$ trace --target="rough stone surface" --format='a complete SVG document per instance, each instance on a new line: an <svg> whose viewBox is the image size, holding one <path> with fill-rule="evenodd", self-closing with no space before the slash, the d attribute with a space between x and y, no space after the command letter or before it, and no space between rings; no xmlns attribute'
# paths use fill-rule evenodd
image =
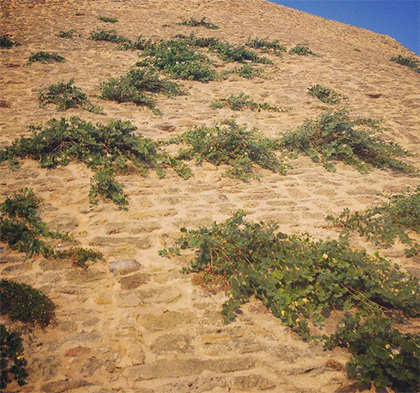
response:
<svg viewBox="0 0 420 393"><path fill-rule="evenodd" d="M109 265L109 269L112 273L116 274L120 274L122 275L131 273L139 270L143 267L142 266L137 260L133 259L121 259L123 260L118 260L110 262Z"/></svg>
<svg viewBox="0 0 420 393"><path fill-rule="evenodd" d="M142 273L138 273L140 274L136 274L129 276L124 277L120 279L121 289L126 290L134 289L139 287L140 286L145 284L149 281L150 277L148 274Z"/></svg>
<svg viewBox="0 0 420 393"><path fill-rule="evenodd" d="M29 186L41 199L40 216L53 229L71 232L74 243L52 240L59 248L78 246L102 252L105 258L90 264L88 269L74 268L69 261L47 260L40 255L29 257L0 243L0 270L5 278L32 285L46 293L57 304L55 323L43 329L35 327L29 332L23 331L25 355L28 360L28 383L21 387L11 382L4 393L239 393L244 392L291 393L356 392L344 369L350 353L340 347L330 351L303 341L279 321L263 304L252 297L232 324L224 325L220 310L226 300L225 289L205 291L194 274L181 274L196 255L192 249L170 259L159 256L159 250L173 246L174 240L181 235L180 228L194 229L227 219L238 210L245 210L248 221L276 221L282 232L292 234L307 232L316 239L337 238L338 230L326 224L324 216L337 216L346 208L358 212L382 200L378 193L397 193L418 185L418 177L376 169L365 175L340 162L334 174L304 156L287 159L290 165L285 176L255 166L256 179L245 182L223 176L227 167L188 161L194 176L184 180L169 166L163 179L151 167L145 176L131 166L116 176L129 200L127 211L100 197L97 206L89 205L89 192L94 171L80 161L50 169L42 168L38 161L22 158L20 167L12 171L6 163L0 163L0 198ZM57 0L27 1L1 1L1 20L11 37L23 45L1 51L0 78L1 100L7 100L7 106L0 105L0 149L11 144L17 138L30 135L29 124L45 126L51 118L76 116L91 122L129 121L137 128L133 134L165 142L191 128L220 122L235 115L236 122L258 130L265 136L273 139L334 107L308 95L308 87L318 83L348 97L345 103L352 117L382 119L384 140L397 143L415 155L420 150L420 93L419 74L388 60L395 55L414 55L389 37L298 12L265 0L95 0ZM156 42L179 35L210 36L203 27L180 26L178 22L191 16L204 17L221 27L211 34L227 42L244 43L250 35L277 40L289 49L297 45L306 45L321 56L295 56L285 52L281 58L263 52L274 64L255 65L265 72L266 78L245 79L236 74L226 74L225 78L205 83L190 80L179 82L188 95L169 97L157 93L154 101L162 116L143 106L99 99L99 86L106 80L124 75L138 60L138 51L116 51L113 43L89 40L90 31L107 28L97 17L104 14L118 18L117 33L132 40L139 35ZM71 79L104 112L95 114L78 107L59 114L54 104L39 108L39 93L50 85ZM211 102L244 92L259 103L288 108L286 112L275 112L210 108ZM378 252L419 277L418 258L406 258L401 243L386 249L353 237L354 247ZM25 65L31 51L43 49L65 56L67 62ZM213 53L214 69L219 75L242 65L224 62ZM76 30L73 40L57 37L58 31ZM174 157L184 145L161 146ZM406 158L419 169L418 156ZM112 267L109 263L128 260L135 261ZM2 315L1 323L11 323Z"/></svg>

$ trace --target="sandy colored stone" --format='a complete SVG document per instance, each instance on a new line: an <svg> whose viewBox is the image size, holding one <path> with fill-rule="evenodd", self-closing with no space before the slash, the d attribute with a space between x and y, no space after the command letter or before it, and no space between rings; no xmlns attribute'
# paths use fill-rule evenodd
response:
<svg viewBox="0 0 420 393"><path fill-rule="evenodd" d="M345 209L362 210L382 200L378 193L396 193L418 185L418 178L376 169L365 175L339 162L335 174L304 156L287 160L290 165L285 176L256 168L261 179L244 182L222 176L227 167L188 161L194 176L185 181L170 168L161 180L152 168L146 177L133 170L116 175L129 199L128 210L120 210L111 201L99 199L97 207L89 204L89 189L94 171L80 161L52 169L41 168L39 162L23 158L20 168L12 171L6 163L0 163L0 196L29 186L42 200L40 215L51 228L70 230L76 245L103 252L104 259L91 264L86 271L71 267L67 260L46 262L39 255L31 258L0 244L0 265L4 276L44 290L57 306L57 323L25 336L25 354L30 365L28 384L19 388L11 384L4 393L62 392L75 393L199 393L246 392L261 391L273 393L320 393L349 392L357 389L337 364L345 365L351 355L343 348L328 351L304 342L282 324L260 303L244 304L235 322L226 327L219 311L226 298L224 291L209 293L195 285L191 275L179 273L194 257L194 251L185 252L181 257L168 259L157 255L160 248L171 247L183 227L194 229L225 220L238 210L246 210L248 221L276 221L282 233L308 233L318 239L337 238L339 231L325 223L325 215L337 216ZM345 104L352 116L383 120L383 138L417 154L420 149L420 89L418 73L388 60L395 55L416 56L391 38L307 14L262 0L96 0L57 0L25 1L9 0L1 3L1 20L9 35L23 45L1 50L0 79L1 99L8 104L0 107L0 150L17 138L29 135L28 124L44 126L49 119L76 116L94 123L128 119L137 128L135 134L164 142L196 126L209 125L234 117L237 123L257 128L266 137L275 138L332 108L307 94L308 87L318 83L349 97ZM139 59L140 51L118 51L114 43L89 40L91 30L112 29L134 41L138 35L155 42L178 35L214 36L226 42L245 43L249 36L277 40L289 49L296 45L307 45L320 57L264 54L275 64L256 66L264 70L268 78L245 79L235 75L207 83L177 80L188 95L170 97L156 94L156 105L162 115L132 103L119 103L100 99L100 83L125 74ZM70 78L104 112L95 114L76 107L59 113L53 104L39 108L39 91ZM211 110L210 102L243 92L258 102L289 108L286 112ZM367 248L370 253L377 251L410 272L418 273L418 259L405 257L402 244L385 249L361 239L352 239L357 249ZM30 53L40 50L54 51L65 57L67 62L25 66ZM139 270L116 276L109 271L109 262L132 258L144 266ZM189 16L204 17L221 27L215 31L176 24ZM241 64L225 63L213 54L214 68L220 74ZM112 26L96 19L105 13L120 20ZM76 30L74 39L57 38L58 31ZM174 156L182 145L162 146ZM406 158L419 169L418 156ZM416 325L403 327L417 332Z"/></svg>
<svg viewBox="0 0 420 393"><path fill-rule="evenodd" d="M135 274L130 276L122 277L120 280L121 289L126 290L134 289L139 287L140 286L145 284L149 281L150 277L148 274L142 273L138 273L140 274Z"/></svg>
<svg viewBox="0 0 420 393"><path fill-rule="evenodd" d="M150 347L153 352L159 353L172 352L187 353L193 351L192 341L192 337L188 335L180 334L182 335L164 334L156 339L151 345Z"/></svg>
<svg viewBox="0 0 420 393"><path fill-rule="evenodd" d="M115 274L120 274L124 275L125 274L132 273L141 269L142 267L141 263L134 259L121 259L123 260L118 260L110 262L109 265L109 271Z"/></svg>
<svg viewBox="0 0 420 393"><path fill-rule="evenodd" d="M84 380L73 380L63 379L65 380L60 380L52 382L49 383L42 386L41 390L45 393L60 393L75 389L82 387L86 387L92 385L92 384Z"/></svg>
<svg viewBox="0 0 420 393"><path fill-rule="evenodd" d="M172 378L200 374L205 371L212 371L222 373L226 373L235 371L248 369L254 365L255 361L249 358L245 359L216 359L212 360L190 359L161 360L152 364L147 364L127 369L126 375L128 379L139 380L143 380L161 378Z"/></svg>
<svg viewBox="0 0 420 393"><path fill-rule="evenodd" d="M156 315L150 314L143 315L138 318L139 323L148 329L153 330L160 330L169 329L181 324L191 323L194 319L194 314L191 312L168 311L160 315Z"/></svg>

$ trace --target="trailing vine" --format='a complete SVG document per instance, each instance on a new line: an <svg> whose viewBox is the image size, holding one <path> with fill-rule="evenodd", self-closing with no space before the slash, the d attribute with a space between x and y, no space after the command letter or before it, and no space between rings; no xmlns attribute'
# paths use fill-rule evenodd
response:
<svg viewBox="0 0 420 393"><path fill-rule="evenodd" d="M73 117L68 120L64 118L50 120L45 127L39 126L30 126L31 136L17 139L0 151L0 163L6 161L15 166L19 159L29 158L38 161L43 168L54 168L58 166L66 166L72 161L82 162L96 172L90 193L91 202L96 202L98 196L111 200L122 208L126 207L128 201L123 195L123 188L116 180L115 176L119 173L126 173L130 170L135 170L146 176L150 169L155 170L160 177L165 177L166 168L171 167L183 178L187 178L192 175L190 169L179 160L175 159L160 149L159 144L150 139L133 133L136 129L130 122L112 121L107 124L98 123L96 126L77 117Z"/></svg>
<svg viewBox="0 0 420 393"><path fill-rule="evenodd" d="M336 218L328 215L327 219L337 226L343 228L345 233L352 229L376 244L388 245L389 246L394 244L397 238L404 244L411 247L405 250L407 256L412 256L420 254L420 245L410 238L407 229L420 234L420 185L416 189L388 196L389 201L371 207L362 212L351 212L347 208Z"/></svg>
<svg viewBox="0 0 420 393"><path fill-rule="evenodd" d="M182 250L191 249L196 251L196 257L184 271L189 273L196 272L223 282L228 288L229 300L223 304L222 312L226 323L234 319L241 305L253 296L261 300L282 323L291 328L307 340L313 339L323 342L326 348L345 346L353 356L348 365L349 374L361 383L373 379L377 386L390 386L398 392L419 390L420 384L418 372L419 335L404 334L394 327L395 321L420 316L418 306L420 290L419 280L398 270L397 266L377 254L369 255L363 250L352 250L345 242L329 240L314 240L308 235L288 235L280 232L277 223L253 223L244 220L245 212L239 211L231 219L195 230L180 229L183 235L175 241L174 247L161 251L161 255L169 257L180 254ZM332 312L344 316L334 334L314 335L314 328L322 329L324 321Z"/></svg>
<svg viewBox="0 0 420 393"><path fill-rule="evenodd" d="M389 169L399 172L403 172L411 174L417 172L415 168L396 158L410 156L411 154L396 143L387 143L377 134L381 132L380 124L372 119L360 118L352 119L346 109L335 111L327 111L316 119L308 120L294 131L286 132L280 140L281 145L292 153L308 155L314 162L321 162L327 170L332 171L336 170L333 160L338 160L354 167L361 173L369 172L372 167L383 169Z"/></svg>
<svg viewBox="0 0 420 393"><path fill-rule="evenodd" d="M286 169L286 165L281 158L276 155L277 143L270 139L265 137L255 129L248 130L246 125L241 126L233 121L227 121L220 125L196 127L169 141L169 143L182 143L187 145L187 148L182 148L179 153L178 158L184 160L188 160L196 158L198 162L205 160L217 166L223 164L231 166L224 174L229 177L245 180L257 177L253 170L254 164L256 164L263 168L276 172L284 174Z"/></svg>
<svg viewBox="0 0 420 393"><path fill-rule="evenodd" d="M81 91L82 90L74 85L74 78L71 78L68 83L61 82L57 84L53 84L39 94L39 98L40 106L43 107L49 104L57 104L56 109L60 111L69 109L70 108L74 108L81 107L89 112L98 113L102 110L102 108L93 106L89 99L87 98L86 94Z"/></svg>
<svg viewBox="0 0 420 393"><path fill-rule="evenodd" d="M72 238L64 233L51 231L46 223L42 221L39 212L40 205L42 201L36 196L32 190L27 188L19 190L17 193L7 197L0 205L0 241L7 243L11 248L25 253L30 257L40 254L47 258L64 259L71 259L75 265L86 269L88 260L94 261L102 258L102 254L93 250L81 248L71 248L65 251L57 250L51 245L46 242L47 239L60 239L72 242Z"/></svg>

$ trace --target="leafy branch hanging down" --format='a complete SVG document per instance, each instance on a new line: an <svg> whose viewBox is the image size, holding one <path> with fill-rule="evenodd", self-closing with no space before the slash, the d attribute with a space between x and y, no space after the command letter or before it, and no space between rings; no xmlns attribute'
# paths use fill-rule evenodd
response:
<svg viewBox="0 0 420 393"><path fill-rule="evenodd" d="M350 376L359 378L360 383L372 378L377 386L391 386L398 391L417 391L419 387L418 365L419 336L407 335L389 327L394 318L399 319L420 316L418 305L420 289L418 280L401 272L387 260L376 254L372 256L363 251L351 250L345 242L314 240L307 235L288 235L280 232L277 223L253 223L244 220L245 213L240 211L222 223L215 223L209 228L203 227L197 230L180 229L183 234L176 242L173 248L161 251L161 255L170 257L181 253L185 249L196 250L196 257L185 272L198 272L206 282L224 282L228 289L229 300L223 305L222 313L226 323L235 318L240 306L254 296L262 301L281 321L306 339L322 340L328 349L338 345L347 347L353 356L349 364ZM316 336L313 332L315 327L324 330L323 323L333 312L343 316L342 325L333 335Z"/></svg>
<svg viewBox="0 0 420 393"><path fill-rule="evenodd" d="M257 164L263 168L284 174L286 169L286 165L275 153L277 146L275 142L258 133L256 129L248 130L246 125L241 126L232 121L226 121L222 126L216 125L210 127L204 126L194 128L169 141L169 143L182 143L190 146L188 148L180 150L178 158L184 160L189 160L195 158L200 162L205 160L217 166L223 164L231 166L225 173L226 177L237 178L244 180L257 177L253 171L254 164Z"/></svg>
<svg viewBox="0 0 420 393"><path fill-rule="evenodd" d="M0 323L0 389L4 389L11 381L10 374L12 374L15 381L21 386L25 385L28 374L26 371L27 362L24 356L23 340L18 332L8 330L6 326Z"/></svg>
<svg viewBox="0 0 420 393"><path fill-rule="evenodd" d="M344 228L344 230L353 230L376 244L393 245L397 237L404 244L412 246L411 248L405 250L408 257L420 254L420 245L412 240L407 232L409 230L420 233L420 185L413 191L409 191L398 194L388 196L389 201L376 206L371 207L362 212L357 212L351 213L349 209L345 209L338 218L334 218L328 215L327 220L332 221L334 225Z"/></svg>
<svg viewBox="0 0 420 393"><path fill-rule="evenodd" d="M64 251L56 250L44 241L49 238L54 239L72 240L67 234L51 231L45 222L43 222L39 214L39 207L42 200L35 196L34 192L30 189L21 189L19 192L7 197L4 202L0 204L0 241L7 243L11 248L25 253L30 257L37 254L58 259L71 259L76 266L86 268L89 260L94 261L102 258L102 254L93 250L80 248L71 248Z"/></svg>
<svg viewBox="0 0 420 393"><path fill-rule="evenodd" d="M259 111L264 110L268 111L281 112L285 109L277 107L274 107L267 103L258 103L251 99L250 100L250 96L242 92L236 96L232 94L229 98L223 98L218 100L211 103L211 108L217 109L219 108L228 107L233 110L239 111L246 108L255 111Z"/></svg>
<svg viewBox="0 0 420 393"><path fill-rule="evenodd" d="M4 279L0 281L0 297L2 301L2 306L0 309L0 315L6 315L11 321L19 321L31 326L37 324L44 328L50 324L55 318L55 305L48 296L36 289L28 285ZM5 325L0 324L0 348L1 352L0 361L0 389L5 388L11 380L10 375L11 373L19 386L25 385L28 374L26 371L27 362L24 355L23 341L19 333L13 331L9 331Z"/></svg>
<svg viewBox="0 0 420 393"><path fill-rule="evenodd" d="M51 85L45 90L40 93L39 98L40 106L45 106L52 103L57 105L57 110L66 110L70 108L76 108L80 106L84 109L90 112L99 113L103 108L93 106L85 93L82 92L81 89L73 85L74 79L72 77L68 83L61 82L55 85Z"/></svg>
<svg viewBox="0 0 420 393"><path fill-rule="evenodd" d="M304 154L308 156L315 162L322 162L326 169L330 171L335 171L335 165L330 161L338 160L354 167L361 173L368 173L372 167L383 169L389 169L400 172L411 173L416 173L416 169L397 158L411 155L399 145L395 143L388 143L375 134L381 131L379 123L371 119L360 118L352 119L346 109L337 111L328 111L314 120L308 120L294 131L285 133L280 140L280 144L291 152Z"/></svg>
<svg viewBox="0 0 420 393"><path fill-rule="evenodd" d="M42 327L48 326L53 320L55 316L55 304L44 293L28 285L15 282L4 279L0 281L0 291L2 302L1 315L7 315L12 321L20 321L32 325L38 324Z"/></svg>
<svg viewBox="0 0 420 393"><path fill-rule="evenodd" d="M340 103L342 99L348 98L343 95L338 93L332 89L324 87L318 84L308 88L308 94L309 94L317 98L321 101L325 103L334 104L338 104Z"/></svg>
<svg viewBox="0 0 420 393"><path fill-rule="evenodd" d="M161 113L155 106L155 101L154 94L161 93L169 97L177 95L186 95L186 93L180 89L177 83L169 81L165 79L161 79L154 71L145 69L132 69L118 79L112 78L101 84L101 89L102 93L101 98L107 100L111 100L119 102L132 102L138 105L147 107L154 111L157 115Z"/></svg>
<svg viewBox="0 0 420 393"><path fill-rule="evenodd" d="M137 129L130 122L112 121L106 125L99 122L96 126L77 117L73 117L68 120L64 118L50 120L44 129L40 126L30 126L31 136L17 139L9 146L0 151L0 163L6 161L13 164L19 159L28 158L39 161L43 168L54 168L58 166L66 166L71 161L83 162L96 173L90 195L92 203L97 203L97 195L110 199L121 207L125 207L128 203L121 186L115 179L115 174L124 173L131 169L135 169L146 176L150 168L156 170L160 177L165 177L165 168L172 167L182 178L188 178L191 174L190 170L181 162L171 157L160 149L158 143L150 139L132 133Z"/></svg>

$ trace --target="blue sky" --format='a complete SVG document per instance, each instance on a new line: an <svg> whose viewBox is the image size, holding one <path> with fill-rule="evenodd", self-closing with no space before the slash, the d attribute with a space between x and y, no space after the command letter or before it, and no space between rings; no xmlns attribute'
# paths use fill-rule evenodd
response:
<svg viewBox="0 0 420 393"><path fill-rule="evenodd" d="M348 24L368 29L378 33L385 34L390 36L412 51L420 55L420 0L269 0L275 3L316 15Z"/></svg>

